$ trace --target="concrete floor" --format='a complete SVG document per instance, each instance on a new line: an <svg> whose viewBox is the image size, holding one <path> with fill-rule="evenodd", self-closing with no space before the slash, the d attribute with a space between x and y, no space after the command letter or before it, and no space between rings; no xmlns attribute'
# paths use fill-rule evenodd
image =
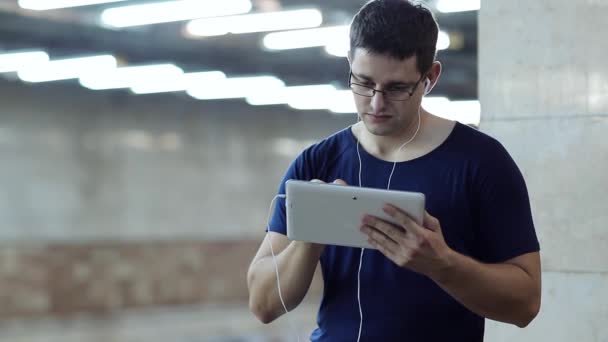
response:
<svg viewBox="0 0 608 342"><path fill-rule="evenodd" d="M296 326L300 336L300 341L307 341L310 332L314 329L317 305L304 304L291 313L268 325L261 324L248 312L246 304L241 305L223 306L208 305L173 308L138 309L104 316L83 315L67 318L50 318L19 320L7 320L0 322L0 342L155 342L266 342L297 341L294 331L290 326Z"/></svg>

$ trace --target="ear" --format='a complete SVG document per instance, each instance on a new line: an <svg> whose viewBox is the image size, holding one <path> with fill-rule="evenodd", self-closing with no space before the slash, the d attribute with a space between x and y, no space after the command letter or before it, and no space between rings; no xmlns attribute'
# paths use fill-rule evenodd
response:
<svg viewBox="0 0 608 342"><path fill-rule="evenodd" d="M441 74L442 68L442 63L438 61L434 61L429 70L427 74L427 77L430 83L429 88L429 92L435 86L438 81Z"/></svg>

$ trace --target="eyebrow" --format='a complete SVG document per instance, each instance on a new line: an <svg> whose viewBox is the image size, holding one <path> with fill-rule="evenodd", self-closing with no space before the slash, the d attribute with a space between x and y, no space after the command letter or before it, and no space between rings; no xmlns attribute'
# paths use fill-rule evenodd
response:
<svg viewBox="0 0 608 342"><path fill-rule="evenodd" d="M416 84L416 82L407 82L392 80L388 82L387 82L386 86L393 86L397 85L408 86L412 86ZM373 81L371 77L363 74L357 74L353 72L351 72L354 77L360 80L367 81Z"/></svg>

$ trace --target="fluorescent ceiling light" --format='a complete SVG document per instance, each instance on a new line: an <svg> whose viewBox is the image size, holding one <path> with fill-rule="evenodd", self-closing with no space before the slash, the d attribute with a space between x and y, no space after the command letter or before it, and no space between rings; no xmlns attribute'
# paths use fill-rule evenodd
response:
<svg viewBox="0 0 608 342"><path fill-rule="evenodd" d="M480 102L476 100L466 101L451 101L445 97L423 97L422 102L422 107L435 115L446 119L459 121L464 124L470 124L478 126L480 122ZM332 98L327 109L336 114L352 114L357 112L353 97L352 91L348 90L337 90L332 94Z"/></svg>
<svg viewBox="0 0 608 342"><path fill-rule="evenodd" d="M212 85L216 82L220 82L226 78L225 74L220 71L207 71L209 72L186 73L182 74L177 77L173 77L162 81L163 82L147 82L135 85L131 87L131 91L136 94L146 94L168 92L184 91L191 88L204 86L205 85Z"/></svg>
<svg viewBox="0 0 608 342"><path fill-rule="evenodd" d="M225 80L204 85L200 85L187 89L189 95L195 98L204 100L213 99L243 98L266 92L274 92L285 86L282 80L272 76L257 76L253 77L226 78Z"/></svg>
<svg viewBox="0 0 608 342"><path fill-rule="evenodd" d="M438 38L436 46L437 51L438 50L444 50L449 48L450 46L450 39L449 34L443 31L439 31L438 34Z"/></svg>
<svg viewBox="0 0 608 342"><path fill-rule="evenodd" d="M425 109L435 111L446 107L449 106L450 102L451 102L447 97L439 96L431 96L427 97L423 97L422 100L422 105Z"/></svg>
<svg viewBox="0 0 608 342"><path fill-rule="evenodd" d="M248 104L253 105L293 104L296 106L306 106L301 104L303 102L310 102L313 108L317 108L318 104L312 104L313 101L318 102L313 99L319 97L324 98L336 90L334 86L330 85L307 85L305 86L296 86L286 87L270 92L262 92L248 96L246 100Z"/></svg>
<svg viewBox="0 0 608 342"><path fill-rule="evenodd" d="M345 40L348 42L349 27L348 25L341 26L325 27L321 28L279 32L267 34L263 39L263 43L266 48L272 50L276 50L293 49L311 47L340 44Z"/></svg>
<svg viewBox="0 0 608 342"><path fill-rule="evenodd" d="M286 87L288 88L278 89L278 91L268 92L259 92L255 94L248 95L246 98L246 102L250 105L257 106L268 105L287 104L288 101L284 95L284 90L292 87Z"/></svg>
<svg viewBox="0 0 608 342"><path fill-rule="evenodd" d="M336 89L333 85L317 85L313 86L291 87L295 88L288 100L288 105L294 109L305 110L326 109L333 103Z"/></svg>
<svg viewBox="0 0 608 342"><path fill-rule="evenodd" d="M22 52L13 52L4 54L0 54L0 72L9 72L18 71L21 69L34 65L47 62L49 61L49 57L47 53L43 51L26 51Z"/></svg>
<svg viewBox="0 0 608 342"><path fill-rule="evenodd" d="M331 44L325 46L325 52L330 55L337 57L347 57L348 52L350 48L348 39L339 42L335 42Z"/></svg>
<svg viewBox="0 0 608 342"><path fill-rule="evenodd" d="M438 0L436 7L438 11L445 13L461 12L466 11L475 11L480 9L480 4L481 0Z"/></svg>
<svg viewBox="0 0 608 342"><path fill-rule="evenodd" d="M117 7L104 10L101 16L102 22L106 25L116 27L126 27L171 22L200 18L224 16L240 14L249 12L253 6L249 0L180 0L178 1L170 1L146 4Z"/></svg>
<svg viewBox="0 0 608 342"><path fill-rule="evenodd" d="M85 87L94 90L100 90L126 88L138 85L167 82L173 79L178 78L183 74L183 70L172 64L160 64L156 65L152 65L117 68L109 71L105 71L89 73L80 77L80 84Z"/></svg>
<svg viewBox="0 0 608 342"><path fill-rule="evenodd" d="M126 0L19 0L18 3L21 8L32 10L48 10L64 8L84 6L98 4L124 1Z"/></svg>
<svg viewBox="0 0 608 342"><path fill-rule="evenodd" d="M479 127L481 113L480 102L477 100L470 100L468 101L452 101L450 110L445 112L447 118L458 121L464 124L472 124Z"/></svg>
<svg viewBox="0 0 608 342"><path fill-rule="evenodd" d="M443 97L423 97L421 106L433 114L450 120L455 120L465 124L472 124L478 126L480 122L480 102L476 100L466 101L451 101L447 98Z"/></svg>
<svg viewBox="0 0 608 342"><path fill-rule="evenodd" d="M304 9L300 10L286 11L233 16L192 20L186 27L188 33L195 36L214 36L223 35L229 33L237 34L255 32L301 29L301 28L318 27L322 22L322 15L320 11L316 9Z"/></svg>
<svg viewBox="0 0 608 342"><path fill-rule="evenodd" d="M349 25L344 26L339 26L281 32L269 33L263 38L263 43L266 48L272 50L281 50L325 46L325 51L329 54L338 57L346 57L349 49ZM450 44L449 36L446 32L440 31L438 36L437 49L440 50L448 48Z"/></svg>
<svg viewBox="0 0 608 342"><path fill-rule="evenodd" d="M334 113L340 114L344 114L348 113L350 114L357 113L357 111L354 100L354 96L351 90L349 89L347 90L337 90L334 94L334 100L327 109Z"/></svg>
<svg viewBox="0 0 608 342"><path fill-rule="evenodd" d="M78 78L88 73L94 72L99 73L107 72L117 67L116 59L110 55L102 55L87 57L66 59L51 61L44 63L37 64L18 70L18 76L21 80L29 82L44 82Z"/></svg>
<svg viewBox="0 0 608 342"><path fill-rule="evenodd" d="M308 86L298 86L286 87L275 92L270 92L262 93L247 97L247 103L251 105L259 105L286 104L293 108L303 110L321 110L326 109L336 113L356 113L356 108L354 102L353 94L351 90L338 90L332 85L310 85Z"/></svg>

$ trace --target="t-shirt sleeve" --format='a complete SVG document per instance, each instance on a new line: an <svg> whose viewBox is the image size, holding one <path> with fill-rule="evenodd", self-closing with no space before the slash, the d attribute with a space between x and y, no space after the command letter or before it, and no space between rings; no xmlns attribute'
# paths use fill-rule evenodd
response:
<svg viewBox="0 0 608 342"><path fill-rule="evenodd" d="M539 251L540 248L533 221L527 188L522 174L514 161L501 144L495 141L490 149L486 151L479 165L477 186L479 217L478 231L476 232L477 256L483 262L495 263L502 262L527 253Z"/></svg>
<svg viewBox="0 0 608 342"><path fill-rule="evenodd" d="M291 164L288 168L278 188L277 195L284 195L286 192L286 182L291 179L302 180L310 180L318 177L313 177L312 156L312 148L308 148L299 155ZM275 201L275 205L273 211L268 227L265 229L285 235L287 235L286 211L285 206L285 197L278 197Z"/></svg>

